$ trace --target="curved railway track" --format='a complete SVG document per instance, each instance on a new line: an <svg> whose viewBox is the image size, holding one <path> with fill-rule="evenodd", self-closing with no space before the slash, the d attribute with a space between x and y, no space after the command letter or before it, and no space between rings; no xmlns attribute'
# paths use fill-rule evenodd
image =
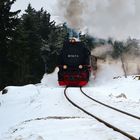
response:
<svg viewBox="0 0 140 140"><path fill-rule="evenodd" d="M111 124L107 122L93 114L87 111L83 108L78 105L74 102L68 97L67 92L66 92L68 87L67 86L64 90L64 94L67 100L75 107L79 109L88 115L100 122L104 124L108 127L113 129L113 130L118 132L125 136L131 140L140 140L140 139L139 139L135 137L120 129L115 126L114 126ZM80 88L82 93L83 93L82 89ZM107 108L107 105L106 106Z"/></svg>
<svg viewBox="0 0 140 140"><path fill-rule="evenodd" d="M84 95L88 98L97 103L109 108L124 114L126 115L134 118L140 120L140 117L132 114L124 111L111 106L106 104L91 97L85 93L82 89L82 87L80 87L81 94L82 92L83 94Z"/></svg>

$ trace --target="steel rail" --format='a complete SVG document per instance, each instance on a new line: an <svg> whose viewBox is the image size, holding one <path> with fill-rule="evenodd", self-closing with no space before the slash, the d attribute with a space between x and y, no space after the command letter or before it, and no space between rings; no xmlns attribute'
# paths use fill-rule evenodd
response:
<svg viewBox="0 0 140 140"><path fill-rule="evenodd" d="M111 106L106 104L91 97L85 93L82 89L82 87L80 87L80 91L87 97L93 101L107 107L113 110L117 111L126 115L137 119L140 120L140 117L130 113L124 111Z"/></svg>
<svg viewBox="0 0 140 140"><path fill-rule="evenodd" d="M68 87L67 86L64 90L64 95L69 102L75 107L79 109L88 115L95 119L104 124L108 127L113 129L113 130L118 132L125 136L131 140L140 140L135 137L129 134L118 128L103 120L93 114L92 114L81 107L72 101L67 95L66 91Z"/></svg>

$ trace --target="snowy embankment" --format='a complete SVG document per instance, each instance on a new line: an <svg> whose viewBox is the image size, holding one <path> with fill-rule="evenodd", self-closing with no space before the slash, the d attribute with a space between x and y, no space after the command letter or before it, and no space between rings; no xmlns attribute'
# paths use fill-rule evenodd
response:
<svg viewBox="0 0 140 140"><path fill-rule="evenodd" d="M49 75L45 75L40 84L34 85L29 85L21 87L7 87L8 93L0 96L0 140L61 140L78 140L76 139L84 140L88 139L89 140L106 140L112 139L119 140L128 140L127 138L108 128L102 124L91 118L75 108L69 103L68 103L63 94L64 87L59 87L57 81L57 74L58 68L54 73ZM92 76L89 84L82 89L91 96L103 102L116 107L134 114L140 116L140 80L138 80L139 77L134 76L130 76L124 79L122 70L115 65L104 65L99 67L99 70L96 76L96 80ZM81 103L86 107L86 100L80 100L80 90L73 88L69 89L74 95L74 99ZM108 119L113 120L112 115L107 115ZM90 106L94 106L94 103L88 103L88 109ZM101 113L105 110L97 110L97 112ZM134 134L136 130L132 130ZM117 123L119 123L119 117ZM125 124L129 122L124 122Z"/></svg>

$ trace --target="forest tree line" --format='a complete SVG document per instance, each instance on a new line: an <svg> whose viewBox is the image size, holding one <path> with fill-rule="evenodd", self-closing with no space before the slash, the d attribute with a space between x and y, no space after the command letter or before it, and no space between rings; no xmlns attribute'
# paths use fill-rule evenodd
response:
<svg viewBox="0 0 140 140"><path fill-rule="evenodd" d="M22 14L19 18L18 14L22 11L19 10L15 11L11 11L11 7L17 0L1 0L0 3L0 90L7 86L12 85L23 85L31 83L36 83L40 82L41 78L42 78L44 73L52 73L57 65L58 56L63 45L64 40L68 38L69 31L65 24L58 25L53 21L51 19L51 15L47 11L42 8L37 11L29 4L24 14ZM115 41L109 38L108 40L98 39L90 36L86 34L82 35L80 33L80 39L87 45L90 50L100 44L111 43L114 47L114 51L112 54L113 57L117 57L124 51L126 47L123 42Z"/></svg>
<svg viewBox="0 0 140 140"><path fill-rule="evenodd" d="M63 41L66 36L66 29L61 25L56 25L54 21L51 21L51 15L46 11L42 8L37 11L29 4L24 14L19 17L20 10L16 11L10 11L12 6L16 0L1 0L0 3L0 89L2 89L6 86L11 85L22 85L32 83L39 83L44 73L51 73L54 69L57 64L57 56L59 51L62 46Z"/></svg>

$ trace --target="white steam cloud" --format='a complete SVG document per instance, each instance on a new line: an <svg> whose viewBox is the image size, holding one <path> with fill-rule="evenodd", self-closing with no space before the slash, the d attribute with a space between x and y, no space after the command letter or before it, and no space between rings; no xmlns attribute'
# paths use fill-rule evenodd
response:
<svg viewBox="0 0 140 140"><path fill-rule="evenodd" d="M60 17L62 17L62 20L67 22L70 26L76 29L78 28L82 29L86 27L87 27L88 31L88 33L95 36L100 38L104 38L113 37L117 39L125 39L129 37L140 39L140 0L58 0L57 4L59 8L58 12Z"/></svg>

